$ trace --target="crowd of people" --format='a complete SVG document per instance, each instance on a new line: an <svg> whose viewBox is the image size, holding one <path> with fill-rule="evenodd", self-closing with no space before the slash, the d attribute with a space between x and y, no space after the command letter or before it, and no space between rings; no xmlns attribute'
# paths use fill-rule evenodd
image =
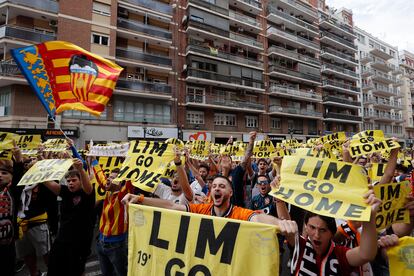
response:
<svg viewBox="0 0 414 276"><path fill-rule="evenodd" d="M280 271L288 271L293 275L390 275L385 249L398 245L399 238L412 235L414 224L414 198L411 194L406 200L406 207L410 213L410 223L395 223L380 233L376 231L375 218L382 201L375 196L371 186L407 180L414 181L411 176L412 165L398 164L398 149L392 149L387 159L383 158L380 153L352 158L348 151L349 143L342 144L342 161L357 164L366 169L374 163L386 163L384 174L378 183L371 183L366 194L360 195L370 207L371 217L369 221L343 221L313 213L288 204L270 195L271 189L277 189L283 177L280 172L283 157L257 159L252 157L256 133L251 131L250 139L241 162L235 162L227 155L211 155L204 161L192 159L188 150L174 148L174 162L176 170L172 178L162 178L152 194L132 186L131 181L113 182L119 173L119 169L113 169L103 180L97 169L99 163L93 155L81 158L69 140L73 154L43 152L39 150L36 157L23 156L18 146L14 146L12 160L0 160L0 259L2 263L1 275L15 275L15 260L23 260L32 276L41 274L36 263L41 257L48 269L47 275L67 275L74 276L84 274L86 261L91 252L92 240L96 238L96 252L103 275L127 275L128 261L128 221L127 204L139 204L201 214L275 225L280 229L279 241L281 258L287 255L288 262L280 264ZM45 158L73 158L73 165L60 182L49 181L27 186L16 186L20 179L34 163ZM92 179L101 179L96 182L105 192L104 200L96 200Z"/></svg>

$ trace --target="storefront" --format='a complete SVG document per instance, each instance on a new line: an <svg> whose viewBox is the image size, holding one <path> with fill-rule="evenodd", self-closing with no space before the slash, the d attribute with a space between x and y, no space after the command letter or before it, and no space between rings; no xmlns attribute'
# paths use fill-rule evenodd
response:
<svg viewBox="0 0 414 276"><path fill-rule="evenodd" d="M157 141L162 141L169 138L178 138L178 128L154 127L131 126L128 126L127 137L128 135L128 140L141 139L145 139Z"/></svg>

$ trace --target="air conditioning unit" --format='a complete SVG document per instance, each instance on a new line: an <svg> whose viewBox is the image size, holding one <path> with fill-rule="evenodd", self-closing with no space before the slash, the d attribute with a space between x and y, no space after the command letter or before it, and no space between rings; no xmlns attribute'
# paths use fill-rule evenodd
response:
<svg viewBox="0 0 414 276"><path fill-rule="evenodd" d="M49 26L53 27L57 27L58 22L55 20L50 20L49 22Z"/></svg>

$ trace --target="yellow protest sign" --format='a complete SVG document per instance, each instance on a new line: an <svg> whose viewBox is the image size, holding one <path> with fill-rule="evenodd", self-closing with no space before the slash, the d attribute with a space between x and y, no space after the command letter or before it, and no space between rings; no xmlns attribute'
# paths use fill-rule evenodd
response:
<svg viewBox="0 0 414 276"><path fill-rule="evenodd" d="M411 190L410 185L408 181L398 183L384 184L374 186L374 192L377 198L381 199L382 203L380 208L377 212L376 221L376 226L377 230L381 230L390 226L394 223L409 223L410 219L408 210L404 206L406 202L406 198L409 194Z"/></svg>
<svg viewBox="0 0 414 276"><path fill-rule="evenodd" d="M301 144L300 144L298 140L294 139L285 139L287 140L282 140L282 145L286 147L287 148L296 148L300 147Z"/></svg>
<svg viewBox="0 0 414 276"><path fill-rule="evenodd" d="M74 161L71 159L45 159L47 160L42 160L35 163L23 176L17 185L19 186L35 184L48 181L60 181L65 175L65 174L72 165Z"/></svg>
<svg viewBox="0 0 414 276"><path fill-rule="evenodd" d="M345 132L337 132L335 133L329 134L319 138L319 140L321 143L325 143L327 142L336 140L341 141L345 141L347 137L346 136Z"/></svg>
<svg viewBox="0 0 414 276"><path fill-rule="evenodd" d="M211 143L210 146L210 151L212 154L216 154L216 155L220 154L221 146L220 144L216 143Z"/></svg>
<svg viewBox="0 0 414 276"><path fill-rule="evenodd" d="M147 192L154 192L159 182L159 178L163 176L169 163L174 159L174 146L175 145L151 141L132 141L126 159L123 164L117 177L114 181L116 183L125 180L131 180L133 185Z"/></svg>
<svg viewBox="0 0 414 276"><path fill-rule="evenodd" d="M130 204L129 209L128 268L128 275L233 275L279 275L279 249L275 226L210 216L181 212L138 205Z"/></svg>
<svg viewBox="0 0 414 276"><path fill-rule="evenodd" d="M220 149L220 154L225 155L231 156L232 160L235 161L241 161L244 156L246 147L247 145L243 143L234 143L230 145L223 145Z"/></svg>
<svg viewBox="0 0 414 276"><path fill-rule="evenodd" d="M42 142L41 139L41 135L19 135L17 140L16 141L17 145L18 145L22 152L22 154L28 155L32 155L37 153L37 149Z"/></svg>
<svg viewBox="0 0 414 276"><path fill-rule="evenodd" d="M371 183L373 183L377 181L380 181L385 172L386 164L384 163L371 163L370 167L368 170L368 175L371 181Z"/></svg>
<svg viewBox="0 0 414 276"><path fill-rule="evenodd" d="M292 154L291 150L282 148L276 148L274 153L271 156L271 158L278 157L288 156Z"/></svg>
<svg viewBox="0 0 414 276"><path fill-rule="evenodd" d="M55 152L66 151L68 146L68 144L66 140L65 139L57 138L55 139L50 139L46 140L43 144L44 148L44 151L51 151Z"/></svg>
<svg viewBox="0 0 414 276"><path fill-rule="evenodd" d="M370 137L380 137L384 138L384 134L382 130L366 130L361 132L360 132L352 136L353 141L355 139Z"/></svg>
<svg viewBox="0 0 414 276"><path fill-rule="evenodd" d="M99 156L101 157L97 157L99 165L101 166L102 170L106 177L108 177L110 173L113 169L118 168L120 169L125 158L124 157L116 156ZM95 192L95 197L96 201L103 200L105 197L106 191L100 187L96 179L96 177L95 177L91 180L91 184L94 186Z"/></svg>
<svg viewBox="0 0 414 276"><path fill-rule="evenodd" d="M350 147L349 151L351 156L354 157L364 155L371 153L376 152L392 149L400 147L399 143L395 141L391 138L385 138L377 136L370 136L366 137L363 137L356 139L351 140Z"/></svg>
<svg viewBox="0 0 414 276"><path fill-rule="evenodd" d="M406 276L410 276L414 275L414 238L406 236L399 239L399 242L397 246L387 248L387 253L389 261L389 267L390 275Z"/></svg>
<svg viewBox="0 0 414 276"><path fill-rule="evenodd" d="M172 144L176 146L180 149L184 149L184 145L185 146L183 141L179 139L175 138L168 138L170 139L166 139L164 142L168 144Z"/></svg>
<svg viewBox="0 0 414 276"><path fill-rule="evenodd" d="M208 141L200 140L196 140L194 141L193 142L190 151L190 158L199 160L204 161L208 158L209 152L210 144Z"/></svg>
<svg viewBox="0 0 414 276"><path fill-rule="evenodd" d="M282 163L281 170L281 184L279 189L273 189L270 194L275 197L289 203L318 214L348 220L368 221L370 217L370 209L364 201L363 196L368 190L368 185L367 178L360 166L349 163L318 158L311 157L289 156L285 156Z"/></svg>
<svg viewBox="0 0 414 276"><path fill-rule="evenodd" d="M327 158L331 159L336 160L336 158L332 153L325 149L318 150L311 148L297 148L295 149L294 149L292 154L290 155L299 156L305 156L321 158Z"/></svg>
<svg viewBox="0 0 414 276"><path fill-rule="evenodd" d="M0 159L4 159L11 160L12 158L12 153L11 149L14 147L13 143L13 139L14 141L18 135L17 135L13 133L4 132L0 132Z"/></svg>
<svg viewBox="0 0 414 276"><path fill-rule="evenodd" d="M254 145L253 150L252 156L255 158L270 158L273 153L275 152L275 148L271 140L263 140L261 141L255 141Z"/></svg>

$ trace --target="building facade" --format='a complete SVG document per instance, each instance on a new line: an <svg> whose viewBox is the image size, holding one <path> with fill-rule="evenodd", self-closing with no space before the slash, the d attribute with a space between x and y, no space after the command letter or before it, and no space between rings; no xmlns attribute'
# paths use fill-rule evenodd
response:
<svg viewBox="0 0 414 276"><path fill-rule="evenodd" d="M403 100L404 111L403 113L405 124L404 123L406 140L407 145L414 146L414 125L413 121L414 107L414 53L404 50L399 53L399 66L402 73L401 77L403 84L401 87L401 93L405 96Z"/></svg>

